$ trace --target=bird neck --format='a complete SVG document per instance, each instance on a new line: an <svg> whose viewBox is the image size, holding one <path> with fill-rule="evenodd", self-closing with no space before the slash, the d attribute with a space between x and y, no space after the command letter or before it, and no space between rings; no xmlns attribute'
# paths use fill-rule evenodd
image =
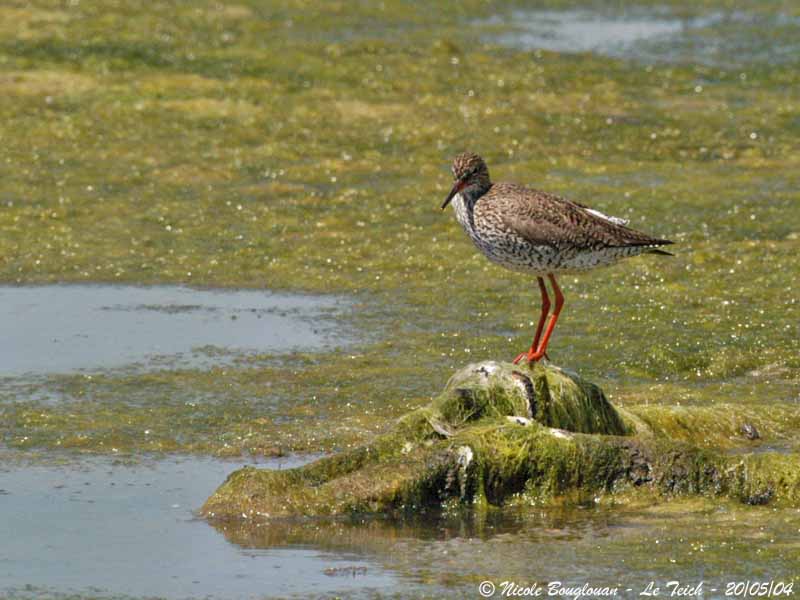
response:
<svg viewBox="0 0 800 600"><path fill-rule="evenodd" d="M486 182L480 181L482 182L477 182L470 185L461 190L460 194L469 210L471 211L478 199L489 191L491 183L487 181Z"/></svg>
<svg viewBox="0 0 800 600"><path fill-rule="evenodd" d="M476 236L474 220L474 208L477 201L482 194L475 195L474 193L470 193L470 188L465 188L454 197L453 204L457 220L470 237Z"/></svg>

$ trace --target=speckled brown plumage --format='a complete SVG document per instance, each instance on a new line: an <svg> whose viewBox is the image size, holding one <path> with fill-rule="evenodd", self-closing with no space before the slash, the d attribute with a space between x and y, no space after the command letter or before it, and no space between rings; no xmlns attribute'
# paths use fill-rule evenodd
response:
<svg viewBox="0 0 800 600"><path fill-rule="evenodd" d="M651 246L667 244L668 241L655 238L590 213L585 207L552 194L536 190L531 190L515 184L501 183L492 186L474 207L479 220L489 219L497 212L506 230L517 235L534 245L548 245L562 250L572 248L587 250L633 246Z"/></svg>
<svg viewBox="0 0 800 600"><path fill-rule="evenodd" d="M453 169L456 185L452 196L457 218L474 243L490 260L513 270L527 272L538 275L582 270L611 264L622 258L648 252L672 242L643 234L624 225L623 220L606 216L588 207L549 193L510 183L491 183L487 166L479 156L466 153L455 158Z"/></svg>
<svg viewBox="0 0 800 600"><path fill-rule="evenodd" d="M544 309L531 350L527 354L529 361L542 357L564 299L555 280L555 274L578 271L612 264L623 258L644 253L669 254L657 248L673 242L645 234L628 227L623 219L608 216L586 206L549 193L510 183L492 183L485 163L477 154L463 153L456 157L452 167L455 183L442 208L452 201L457 219L478 249L490 260L509 269L538 276L544 306L550 307L543 276L549 277L556 294L556 309L540 346L538 342L546 313Z"/></svg>

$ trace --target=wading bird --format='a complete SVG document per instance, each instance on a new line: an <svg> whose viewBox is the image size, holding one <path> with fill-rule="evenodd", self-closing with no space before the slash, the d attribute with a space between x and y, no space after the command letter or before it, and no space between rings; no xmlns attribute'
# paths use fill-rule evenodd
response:
<svg viewBox="0 0 800 600"><path fill-rule="evenodd" d="M627 227L627 220L609 216L578 203L544 192L509 183L492 183L484 160L474 153L462 153L454 159L452 170L455 181L441 208L446 208L452 201L457 219L477 248L490 260L508 269L537 276L542 300L541 313L530 349L518 355L513 361L516 365L525 357L529 363L543 358L565 300L555 278L556 274L569 273L610 265L624 258L645 253L671 255L657 247L673 243L669 240L655 238ZM550 302L544 277L549 278L555 297L555 307L545 330L544 325L550 310Z"/></svg>

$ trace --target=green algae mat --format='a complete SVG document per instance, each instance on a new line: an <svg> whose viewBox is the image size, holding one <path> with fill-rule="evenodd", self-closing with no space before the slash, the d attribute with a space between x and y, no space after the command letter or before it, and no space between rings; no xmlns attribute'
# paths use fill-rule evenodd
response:
<svg viewBox="0 0 800 600"><path fill-rule="evenodd" d="M156 3L119 4L5 3L2 10L0 133L4 145L0 167L0 278L9 283L78 282L172 283L350 294L356 303L344 326L366 342L345 352L247 358L231 370L175 370L141 375L55 376L34 385L66 401L44 408L8 392L0 431L9 446L232 453L330 449L364 441L400 414L427 401L456 367L477 358L510 359L525 347L537 314L535 282L491 266L473 250L450 214L436 210L450 184L449 163L466 146L485 155L495 179L518 181L566 195L677 242L674 260L637 260L563 281L567 302L550 356L596 382L620 405L739 403L769 406L798 401L800 311L794 281L799 270L798 74L791 61L729 66L615 59L598 54L519 50L492 41L517 9L512 5L452 4L432 12L399 2L355 9L339 5ZM699 16L723 9L711 3L692 5ZM774 15L797 16L789 3L773 10ZM99 406L96 398L114 398L112 411ZM683 16L686 5L660 8Z"/></svg>
<svg viewBox="0 0 800 600"><path fill-rule="evenodd" d="M522 368L506 363L485 362L466 366L452 377L442 394L429 405L403 416L392 431L377 437L368 445L283 472L246 467L230 475L205 504L201 513L217 521L357 514L413 514L444 506L476 508L480 511L501 506L596 501L604 495L629 493L637 488L669 497L682 494L699 494L711 497L727 496L751 505L774 504L800 508L800 460L797 454L726 455L683 442L650 426L636 410L618 412L597 387L554 366ZM762 435L752 422L760 419L757 412L720 404L711 411L692 409L677 417L670 406L647 412L648 419L662 425L682 418L701 427L685 426L685 432L708 446L710 436L729 443ZM763 423L768 440L776 428L795 429L800 423L800 411L794 411L777 423Z"/></svg>
<svg viewBox="0 0 800 600"><path fill-rule="evenodd" d="M674 259L638 260L561 281L567 301L548 354L602 388L615 408L636 414L656 435L715 452L754 454L747 461L778 461L797 453L800 388L800 68L797 46L800 10L795 2L647 1L626 17L620 4L544 2L535 9L510 2L446 2L430 7L392 0L379 3L10 1L0 8L0 281L9 285L60 283L172 284L331 294L351 300L336 322L349 341L326 351L227 356L224 364L201 368L173 365L147 372L123 369L2 379L0 386L0 444L41 457L63 449L94 454L161 452L224 456L351 451L390 433L400 417L429 405L455 371L472 361L508 360L527 347L538 313L535 282L495 267L477 255L450 213L437 210L450 185L449 163L466 148L484 155L495 179L540 187L629 220L632 226L676 241ZM621 525L613 516L596 528L575 524L575 516L512 516L513 527L481 520L480 532L503 531L485 547L485 573L474 567L473 546L449 547L453 561L434 568L443 546L408 540L401 561L416 581L456 587L486 574L529 574L527 557L550 548L558 565L580 556L606 572L624 568L661 574L685 573L702 556L711 572L790 577L800 573L797 512L790 508L730 505L720 498L654 502ZM564 21L656 23L657 36L624 44L539 44L527 26L538 19L555 39L570 32ZM373 523L382 542L366 542L358 527L332 524L325 534L287 530L274 538L239 529L227 531L236 542L261 544L339 535L386 558L397 530ZM743 442L736 414L747 414L762 437ZM565 522L575 554L554 545ZM534 522L541 530L535 539L512 534Z"/></svg>

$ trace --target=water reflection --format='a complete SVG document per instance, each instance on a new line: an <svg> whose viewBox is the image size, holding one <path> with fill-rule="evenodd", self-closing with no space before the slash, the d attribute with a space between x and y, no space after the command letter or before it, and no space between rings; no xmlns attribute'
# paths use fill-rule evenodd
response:
<svg viewBox="0 0 800 600"><path fill-rule="evenodd" d="M707 582L709 589L722 587L726 581L758 574L787 582L795 575L799 545L794 531L800 530L800 514L793 510L757 511L727 502L716 503L701 499L661 500L652 504L533 509L435 514L403 520L371 518L275 520L259 523L218 523L214 525L229 541L246 549L275 549L314 547L326 552L362 553L369 556L410 583L424 583L429 594L438 587L442 594L462 593L473 598L476 582L512 580L524 584L560 581L565 585L619 586L622 597L637 597L650 581Z"/></svg>
<svg viewBox="0 0 800 600"><path fill-rule="evenodd" d="M193 597L234 598L296 595L302 598L313 592L339 593L351 596L366 590L391 589L396 579L364 554L340 548L326 548L295 544L263 551L254 546L230 545L194 513L223 478L243 462L187 457L128 461L103 458L77 460L58 465L17 463L4 457L0 471L0 540L0 596L22 593L47 596L71 593L96 596L119 595L176 599ZM259 461L260 467L287 468L303 463L307 459L281 458ZM332 577L329 573L343 573L349 570L356 576Z"/></svg>

